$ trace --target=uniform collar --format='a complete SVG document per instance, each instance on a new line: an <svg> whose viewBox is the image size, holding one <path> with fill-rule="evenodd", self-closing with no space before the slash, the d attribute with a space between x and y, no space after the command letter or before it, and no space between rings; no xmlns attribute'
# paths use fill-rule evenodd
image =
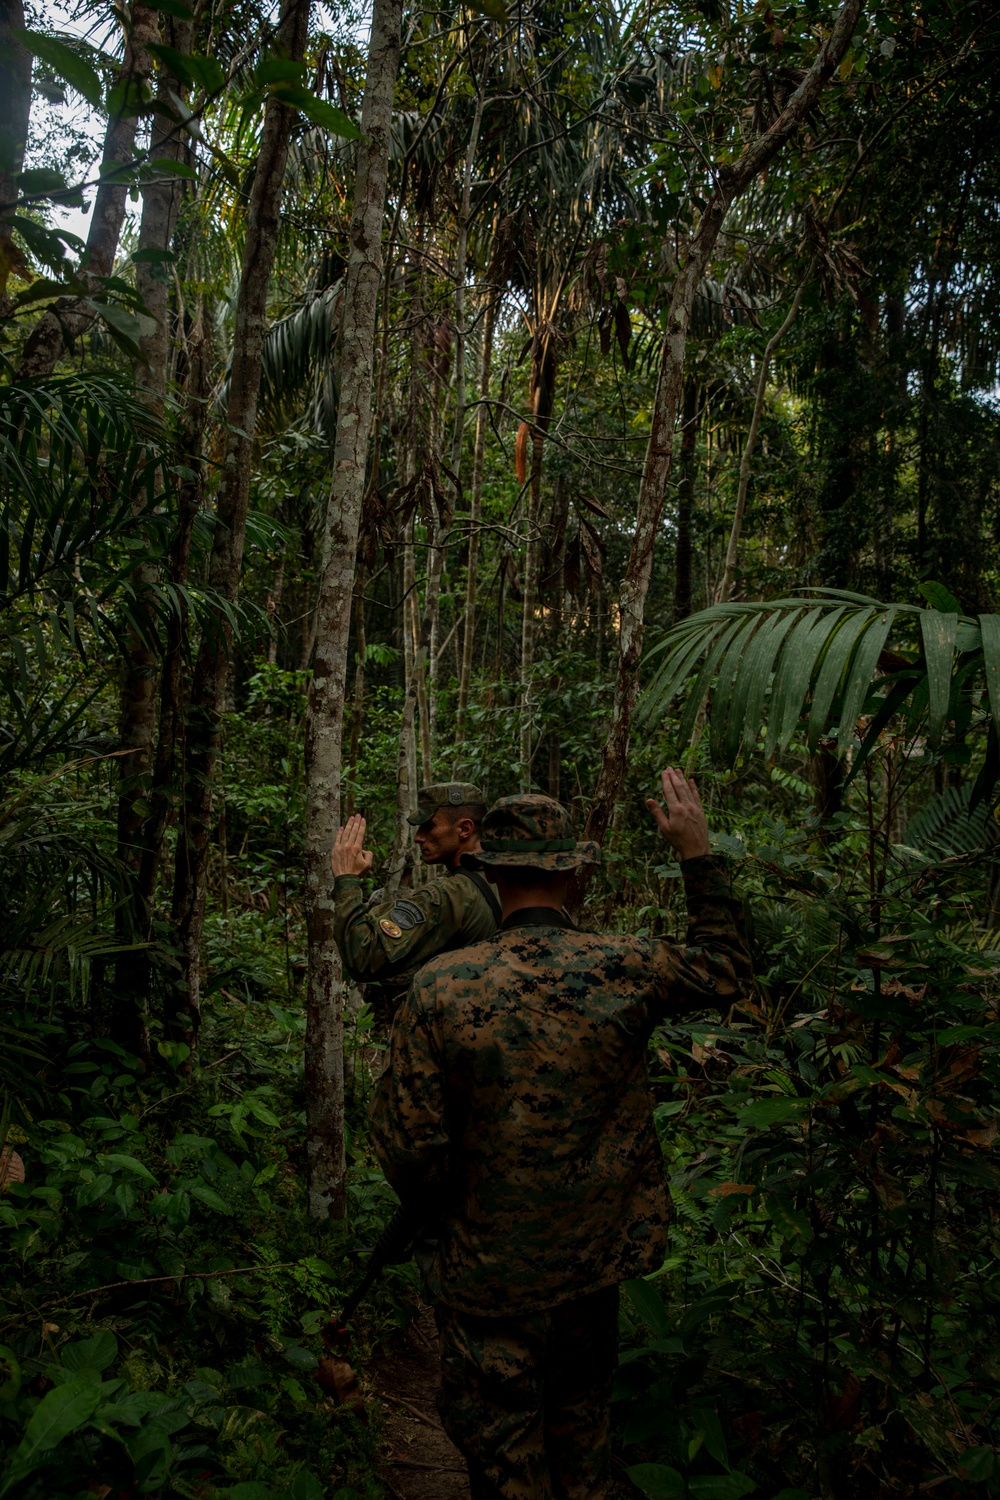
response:
<svg viewBox="0 0 1000 1500"><path fill-rule="evenodd" d="M550 907L529 907L515 911L502 922L500 931L505 931L522 926L555 927L577 930L576 925L564 910Z"/></svg>

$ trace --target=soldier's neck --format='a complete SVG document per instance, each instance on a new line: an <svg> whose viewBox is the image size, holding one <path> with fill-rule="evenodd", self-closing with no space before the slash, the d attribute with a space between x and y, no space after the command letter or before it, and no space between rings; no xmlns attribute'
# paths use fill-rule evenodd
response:
<svg viewBox="0 0 1000 1500"><path fill-rule="evenodd" d="M466 854L475 853L481 847L480 840L476 839L460 846L450 857L443 861L446 869L451 873L457 872L462 869L462 857Z"/></svg>

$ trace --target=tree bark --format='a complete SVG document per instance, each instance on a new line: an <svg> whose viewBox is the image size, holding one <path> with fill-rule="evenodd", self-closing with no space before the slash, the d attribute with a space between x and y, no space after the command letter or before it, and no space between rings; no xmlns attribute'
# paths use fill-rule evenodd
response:
<svg viewBox="0 0 1000 1500"><path fill-rule="evenodd" d="M355 586L355 640L356 662L350 733L350 742L348 772L348 787L344 812L346 817L353 815L355 804L355 793L364 707L364 689L366 646L364 591L366 571L363 565L358 570Z"/></svg>
<svg viewBox="0 0 1000 1500"><path fill-rule="evenodd" d="M496 320L501 298L500 289L492 285L488 287L484 317L480 372L479 391L470 497L468 555L459 690L455 732L456 756L453 774L459 775L462 748L465 742L475 637L475 617L477 597L479 543L489 394Z"/></svg>
<svg viewBox="0 0 1000 1500"><path fill-rule="evenodd" d="M705 274L728 209L787 143L810 112L845 55L862 9L862 0L845 0L829 36L823 41L815 60L773 125L745 148L735 164L716 167L712 191L677 273L666 315L659 373L630 554L621 587L618 666L613 707L595 795L587 821L586 836L601 841L607 832L625 777L631 721L637 696L644 631L644 611L652 570L653 554L672 465L674 433L682 393L684 359L693 298Z"/></svg>
<svg viewBox="0 0 1000 1500"><path fill-rule="evenodd" d="M139 620L128 629L120 701L120 746L131 753L118 760L117 859L133 875L133 904L121 904L116 912L116 934L122 943L147 942L152 914L152 891L144 892L138 879L143 861L143 831L147 821L156 719L158 653L156 648L157 620L148 600L159 576L159 564L142 557L130 577ZM138 393L156 419L163 418L169 358L170 280L164 263L137 261L136 286L154 326L142 337L134 377ZM140 1057L149 1055L144 1016L149 984L149 951L143 947L123 954L116 963L115 1037ZM145 187L138 250L165 253L172 243L180 197L180 180L168 172ZM159 75L157 95L161 109L153 117L149 160L177 162L185 152L185 139L172 123L171 91L183 98L184 85L164 68ZM164 18L165 41L185 54L191 51L194 22ZM132 497L136 515L146 506L145 492Z"/></svg>
<svg viewBox="0 0 1000 1500"><path fill-rule="evenodd" d="M693 554L693 524L697 439L700 422L700 388L695 380L686 380L684 385L680 450L680 470L677 489L677 530L675 548L675 581L673 619L675 623L687 618L692 612L693 590L692 570Z"/></svg>
<svg viewBox="0 0 1000 1500"><path fill-rule="evenodd" d="M138 120L137 93L152 68L147 46L158 38L159 12L135 0L130 9L123 65L115 84L121 101L117 111L109 117L102 156L101 177L90 221L81 278L97 290L99 282L112 274L125 213L129 168L134 159L134 146ZM44 314L27 339L15 379L21 380L50 374L66 347L91 325L95 314L80 306L79 299L64 298Z"/></svg>
<svg viewBox="0 0 1000 1500"><path fill-rule="evenodd" d="M27 49L13 39L11 32L25 28L25 19L22 0L0 0L0 237L9 238L18 195L15 179L22 170L30 119L31 87L33 60Z"/></svg>
<svg viewBox="0 0 1000 1500"><path fill-rule="evenodd" d="M382 242L394 88L400 59L401 0L375 0L369 45L356 178L349 238L350 246L345 286L340 395L334 451L334 471L327 511L318 597L316 651L309 697L305 744L307 815L305 847L305 907L309 957L305 1073L310 1214L315 1218L342 1217L346 1214L346 1173L344 1147L343 992L340 960L333 937L333 907L329 859L340 812L343 722L351 607L372 402L374 341L382 263Z"/></svg>
<svg viewBox="0 0 1000 1500"><path fill-rule="evenodd" d="M247 219L244 259L237 299L233 355L213 541L208 572L208 589L231 609L239 595L265 330L268 290L280 225L281 198L294 111L273 97L268 100ZM213 786L218 766L232 628L226 608L218 608L203 634L195 670L189 711L184 807L177 840L172 914L181 951L181 979L170 996L167 1020L169 1033L194 1048L200 1017L200 963L206 892L207 860L212 827ZM276 41L286 56L302 59L308 31L309 0L283 0Z"/></svg>
<svg viewBox="0 0 1000 1500"><path fill-rule="evenodd" d="M540 517L542 465L545 433L549 425L553 406L556 371L556 353L552 336L546 332L539 337L532 369L532 464L529 480L529 497L522 619L520 731L520 788L526 792L531 787L532 738L534 703L533 683L538 581L541 547Z"/></svg>

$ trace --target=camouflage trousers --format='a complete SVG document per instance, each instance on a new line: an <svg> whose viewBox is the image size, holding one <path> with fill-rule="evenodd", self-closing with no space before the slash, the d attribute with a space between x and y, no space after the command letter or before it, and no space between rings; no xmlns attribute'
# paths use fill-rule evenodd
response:
<svg viewBox="0 0 1000 1500"><path fill-rule="evenodd" d="M472 1500L604 1500L609 1493L611 1387L617 1362L618 1284L539 1312L503 1317L472 1316L439 1303L435 1310L441 1342L442 1384L438 1405L447 1432L468 1462Z"/></svg>

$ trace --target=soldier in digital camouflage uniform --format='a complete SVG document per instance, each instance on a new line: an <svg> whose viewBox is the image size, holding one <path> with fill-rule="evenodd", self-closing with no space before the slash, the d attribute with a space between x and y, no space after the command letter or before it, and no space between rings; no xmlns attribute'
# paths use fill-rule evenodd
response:
<svg viewBox="0 0 1000 1500"><path fill-rule="evenodd" d="M331 857L334 880L334 935L346 969L354 981L378 986L370 995L378 1014L390 1016L405 993L416 970L432 956L472 944L495 933L501 915L495 891L480 872L460 869L461 856L478 849L486 803L478 788L469 783L445 783L419 789L417 812L407 820L416 827L415 840L425 864L444 864L446 875L414 890L401 890L393 901L376 898L366 905L361 891L361 878L371 869L373 854L363 848L366 820L354 814L337 833Z"/></svg>
<svg viewBox="0 0 1000 1500"><path fill-rule="evenodd" d="M441 1206L431 1276L441 1342L443 1381L439 1403L445 1427L468 1461L473 1500L596 1500L609 1494L610 1395L617 1354L618 1284L660 1268L666 1244L668 1204L646 1077L647 1042L658 1021L692 1011L730 1008L751 976L748 955L724 865L710 855L706 822L697 791L678 771L662 773L666 810L649 801L658 826L680 857L690 921L684 942L580 932L562 909L572 868L600 858L596 844L576 842L567 812L545 796L515 796L500 800L487 815L476 861L490 868L500 893L504 921L494 937L422 967L395 1019L387 1063L372 1105L372 1140L388 1177L404 1201Z"/></svg>

